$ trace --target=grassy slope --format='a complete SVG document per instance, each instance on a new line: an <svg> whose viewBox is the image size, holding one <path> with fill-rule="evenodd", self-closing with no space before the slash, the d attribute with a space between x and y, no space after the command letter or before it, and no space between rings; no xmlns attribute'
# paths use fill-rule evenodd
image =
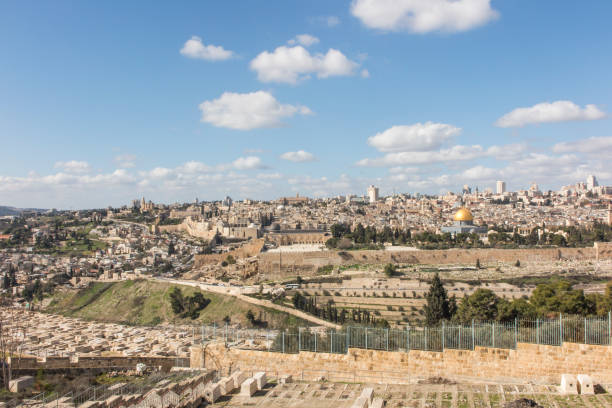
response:
<svg viewBox="0 0 612 408"><path fill-rule="evenodd" d="M111 283L97 282L82 290L56 293L45 310L54 313L91 320L122 323L138 325L152 325L161 323L196 324L216 322L222 324L223 317L227 315L231 318L232 323L240 323L243 327L248 326L246 314L250 308L256 316L268 321L270 328L284 327L298 324L306 327L307 323L288 314L250 304L234 297L203 291L204 297L211 300L210 304L200 313L200 317L194 321L190 319L177 319L171 309L169 298L169 291L174 286L179 286L184 295L191 295L197 290L196 288L142 280Z"/></svg>

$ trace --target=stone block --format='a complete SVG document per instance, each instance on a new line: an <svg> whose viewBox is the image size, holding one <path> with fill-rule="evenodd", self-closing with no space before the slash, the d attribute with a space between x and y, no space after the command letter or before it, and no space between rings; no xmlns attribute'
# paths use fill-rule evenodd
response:
<svg viewBox="0 0 612 408"><path fill-rule="evenodd" d="M375 398L374 398L372 403L370 404L370 408L383 408L385 404L383 399L379 397Z"/></svg>
<svg viewBox="0 0 612 408"><path fill-rule="evenodd" d="M361 396L356 399L351 407L352 408L368 408L369 404L368 398L365 396Z"/></svg>
<svg viewBox="0 0 612 408"><path fill-rule="evenodd" d="M279 383L282 384L288 384L293 382L292 375L284 375L279 378Z"/></svg>
<svg viewBox="0 0 612 408"><path fill-rule="evenodd" d="M234 388L240 388L241 386L248 378L247 374L241 371L236 371L238 372L233 373L231 377L232 378L234 379Z"/></svg>
<svg viewBox="0 0 612 408"><path fill-rule="evenodd" d="M578 390L580 394L587 395L594 394L594 387L592 379L589 375L583 374L579 374L577 377Z"/></svg>
<svg viewBox="0 0 612 408"><path fill-rule="evenodd" d="M561 384L559 388L559 392L564 395L571 394L578 394L577 380L575 376L571 374L562 374L561 380Z"/></svg>
<svg viewBox="0 0 612 408"><path fill-rule="evenodd" d="M34 378L31 376L23 376L9 382L9 391L12 392L16 393L17 392L21 392L33 386L34 384Z"/></svg>
<svg viewBox="0 0 612 408"><path fill-rule="evenodd" d="M219 384L217 383L213 383L215 384L209 384L206 388L204 393L204 397L207 402L211 404L212 404L222 395L221 392L221 388Z"/></svg>
<svg viewBox="0 0 612 408"><path fill-rule="evenodd" d="M267 383L266 373L264 372L258 372L254 374L253 378L256 382L258 390L262 390L265 386Z"/></svg>
<svg viewBox="0 0 612 408"><path fill-rule="evenodd" d="M222 396L223 395L227 395L229 394L236 388L235 385L234 379L231 377L225 377L220 380L218 384L219 384Z"/></svg>
<svg viewBox="0 0 612 408"><path fill-rule="evenodd" d="M361 395L359 396L364 397L366 397L368 400L368 404L371 404L373 400L374 389L370 387L363 389Z"/></svg>
<svg viewBox="0 0 612 408"><path fill-rule="evenodd" d="M242 396L246 396L250 397L254 395L256 393L257 389L257 384L255 380L256 379L250 378L248 379L242 383L240 395Z"/></svg>

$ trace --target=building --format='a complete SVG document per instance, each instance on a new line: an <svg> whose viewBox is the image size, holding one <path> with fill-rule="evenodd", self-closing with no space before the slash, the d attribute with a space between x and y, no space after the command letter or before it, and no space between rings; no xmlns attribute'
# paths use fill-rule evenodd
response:
<svg viewBox="0 0 612 408"><path fill-rule="evenodd" d="M367 192L370 204L375 202L378 201L379 195L379 189L373 185L370 185L367 190Z"/></svg>
<svg viewBox="0 0 612 408"><path fill-rule="evenodd" d="M589 175L587 178L586 183L587 184L586 186L587 190L591 191L596 187L599 185L595 176L593 175Z"/></svg>
<svg viewBox="0 0 612 408"><path fill-rule="evenodd" d="M504 194L506 191L506 183L503 181L497 181L496 184L496 194L499 195Z"/></svg>
<svg viewBox="0 0 612 408"><path fill-rule="evenodd" d="M453 218L454 222L452 226L445 226L441 228L442 232L446 233L450 233L453 235L460 233L467 233L486 234L488 230L486 227L477 226L473 224L473 216L469 209L462 207L455 213Z"/></svg>

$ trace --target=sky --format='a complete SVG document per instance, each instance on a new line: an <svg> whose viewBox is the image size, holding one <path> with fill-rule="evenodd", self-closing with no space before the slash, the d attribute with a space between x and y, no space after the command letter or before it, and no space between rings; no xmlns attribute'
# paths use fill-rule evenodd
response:
<svg viewBox="0 0 612 408"><path fill-rule="evenodd" d="M591 173L604 185L612 185L612 29L609 22L612 6L610 0L348 0L184 1L180 2L118 1L65 1L41 2L4 0L0 5L0 206L75 209L125 205L140 197L163 203L221 199L226 196L269 200L296 194L312 197L365 194L368 184L378 185L382 194L459 192L464 184L483 190L504 179L510 190L526 189L535 181L543 191L582 181Z"/></svg>

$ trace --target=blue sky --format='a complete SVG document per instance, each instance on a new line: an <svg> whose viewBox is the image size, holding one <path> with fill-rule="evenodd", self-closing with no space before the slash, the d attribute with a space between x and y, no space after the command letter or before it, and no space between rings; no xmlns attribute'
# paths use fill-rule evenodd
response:
<svg viewBox="0 0 612 408"><path fill-rule="evenodd" d="M612 107L612 31L609 27L611 1L437 0L270 1L180 2L4 1L0 9L0 205L77 208L125 204L138 195L166 203L195 199L219 199L228 194L235 198L272 199L294 193L319 197L350 193L363 194L368 184L380 185L382 193L457 191L464 183L484 189L502 178L511 189L526 188L532 182L551 189L584 180L587 174L596 174L602 184L612 184L610 114Z"/></svg>

